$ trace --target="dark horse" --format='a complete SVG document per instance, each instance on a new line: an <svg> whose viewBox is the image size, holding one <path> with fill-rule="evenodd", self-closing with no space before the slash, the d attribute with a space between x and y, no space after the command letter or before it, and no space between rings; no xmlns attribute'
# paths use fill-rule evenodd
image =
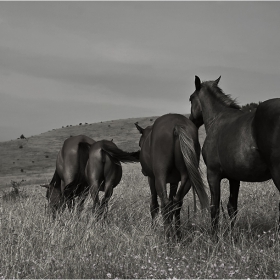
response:
<svg viewBox="0 0 280 280"><path fill-rule="evenodd" d="M243 112L233 99L224 93L218 86L220 77L214 81L201 82L197 75L195 78L195 92L190 96L191 106L191 114L190 118L198 127L204 123L207 135L203 147L202 152L204 160L207 166L207 177L211 193L211 216L213 229L215 233L218 227L220 195L220 183L222 178L228 178L230 187L230 195L228 205L228 212L231 219L231 225L234 226L237 212L237 203L240 184L240 181L255 182L261 182L272 178L279 191L280 189L280 98L268 100L262 103L252 112Z"/></svg>
<svg viewBox="0 0 280 280"><path fill-rule="evenodd" d="M197 193L203 209L208 206L208 199L199 170L200 145L198 139L198 131L194 124L182 115L176 114L167 114L158 118L153 125L143 129L136 123L136 127L142 135L139 142L141 148L140 155L140 161L142 168L142 173L148 177L151 193L151 203L150 208L152 219L153 220L158 212L159 208L157 198L157 194L160 198L161 202L161 210L164 222L165 233L168 238L170 237L171 224L174 210L175 218L175 227L177 238L181 239L180 222L180 213L184 197L188 192L192 185ZM171 184L170 194L168 199L166 186L167 182ZM181 180L181 184L177 192L178 184Z"/></svg>
<svg viewBox="0 0 280 280"><path fill-rule="evenodd" d="M79 202L79 207L82 208L87 192L87 183L85 179L85 167L89 157L89 148L96 141L84 135L71 137L65 140L63 145L57 156L55 172L51 181L50 184L40 186L47 187L46 196L49 202L50 207L53 213L53 217L55 218L57 210L64 210L66 203L71 210L74 205L74 200L77 196L81 198Z"/></svg>
<svg viewBox="0 0 280 280"><path fill-rule="evenodd" d="M93 211L98 210L98 217L104 213L105 217L107 213L108 202L113 193L113 189L118 185L122 177L122 169L121 162L125 163L134 162L139 162L139 152L126 152L118 148L114 142L105 140L101 140L91 145L89 153L89 158L85 170L85 178L88 183L93 201ZM104 191L104 196L100 205L99 198L99 191Z"/></svg>

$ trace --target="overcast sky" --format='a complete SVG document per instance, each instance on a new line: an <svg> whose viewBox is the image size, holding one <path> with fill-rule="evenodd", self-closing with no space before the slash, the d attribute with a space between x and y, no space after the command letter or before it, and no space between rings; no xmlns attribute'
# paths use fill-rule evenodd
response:
<svg viewBox="0 0 280 280"><path fill-rule="evenodd" d="M190 112L189 96L194 90L194 76L198 75L202 80L212 80L222 76L220 84L225 93L230 94L242 105L251 102L256 102L280 96L280 2L0 2L0 141L15 139L22 134L29 136L71 124L88 123L124 118L161 115L166 113L175 112L184 114Z"/></svg>

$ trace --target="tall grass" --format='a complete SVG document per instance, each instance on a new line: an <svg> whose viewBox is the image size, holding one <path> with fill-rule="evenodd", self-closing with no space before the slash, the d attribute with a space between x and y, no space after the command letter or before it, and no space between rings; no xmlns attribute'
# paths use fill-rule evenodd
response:
<svg viewBox="0 0 280 280"><path fill-rule="evenodd" d="M91 199L89 198L81 215L65 211L55 222L47 215L45 207L46 200L44 190L35 186L19 190L25 194L12 201L1 198L0 208L0 278L189 278L279 278L279 236L276 230L278 195L276 189L271 182L259 184L242 184L239 203L240 210L235 230L230 232L228 215L221 212L221 223L218 243L210 235L210 216L208 212L194 214L191 193L186 196L182 212L182 228L183 238L180 243L166 243L163 232L162 218L159 216L156 230L151 229L151 220L149 212L150 195L146 178L138 170L127 167L121 183L116 189L110 202L108 217L106 222L97 221L91 212ZM225 209L228 195L227 183L223 182L223 204ZM190 211L188 216L188 204Z"/></svg>

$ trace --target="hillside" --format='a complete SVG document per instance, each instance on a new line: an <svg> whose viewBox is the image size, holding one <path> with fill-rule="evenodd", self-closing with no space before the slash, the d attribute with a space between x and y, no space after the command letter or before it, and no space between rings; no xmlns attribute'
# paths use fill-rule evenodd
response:
<svg viewBox="0 0 280 280"><path fill-rule="evenodd" d="M153 124L157 117L146 117L144 118L133 118L109 121L89 124L85 124L56 129L25 139L20 139L4 142L0 142L0 189L10 184L10 180L26 180L25 184L33 184L49 181L55 169L56 156L64 141L67 137L84 134L96 140L106 139L114 141L121 149L128 151L139 150L138 144L140 136L134 124L136 121L143 127ZM200 139L203 141L205 133L203 128L200 132Z"/></svg>

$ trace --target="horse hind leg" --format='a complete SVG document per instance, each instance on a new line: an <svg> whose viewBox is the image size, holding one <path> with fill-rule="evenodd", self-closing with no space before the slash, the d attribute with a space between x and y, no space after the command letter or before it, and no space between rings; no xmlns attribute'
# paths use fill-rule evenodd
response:
<svg viewBox="0 0 280 280"><path fill-rule="evenodd" d="M155 226L155 218L157 217L159 210L159 206L157 198L157 193L155 187L155 179L153 178L148 177L148 180L150 188L151 194L150 211L152 219L152 221L151 225L153 229Z"/></svg>
<svg viewBox="0 0 280 280"><path fill-rule="evenodd" d="M177 240L179 241L182 239L181 226L180 214L183 203L183 199L185 196L189 191L191 187L191 183L188 177L183 177L181 180L181 184L178 191L175 196L174 199L174 203L173 208L174 206L175 224L175 229Z"/></svg>
<svg viewBox="0 0 280 280"><path fill-rule="evenodd" d="M275 163L271 169L271 174L273 181L279 192L280 192L280 158L277 163L276 165ZM278 216L279 214L278 221L278 230L280 230L280 201L279 203L279 212Z"/></svg>
<svg viewBox="0 0 280 280"><path fill-rule="evenodd" d="M173 203L172 201L171 203L167 197L166 183L166 179L163 177L160 176L155 178L155 185L156 191L160 198L161 202L161 211L163 219L165 235L167 239L170 239L171 235L172 225L171 226L171 221L172 207Z"/></svg>
<svg viewBox="0 0 280 280"><path fill-rule="evenodd" d="M240 185L240 181L233 180L229 180L230 190L230 195L229 200L227 205L228 213L230 217L231 221L231 228L232 230L235 224L237 213L237 207L238 197Z"/></svg>

